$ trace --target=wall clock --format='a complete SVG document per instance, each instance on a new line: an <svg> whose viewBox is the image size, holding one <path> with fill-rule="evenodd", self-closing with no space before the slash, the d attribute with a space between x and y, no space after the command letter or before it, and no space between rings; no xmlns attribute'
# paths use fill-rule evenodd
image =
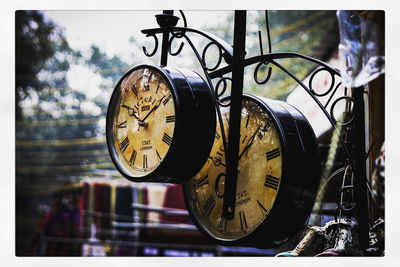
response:
<svg viewBox="0 0 400 267"><path fill-rule="evenodd" d="M212 146L216 123L215 109L210 89L201 76L194 72L189 70L170 67L160 67L149 65L139 65L128 71L120 80L113 91L107 111L106 128L107 145L113 162L122 175L133 182L161 182L182 183L197 173L207 159Z"/></svg>
<svg viewBox="0 0 400 267"><path fill-rule="evenodd" d="M220 128L217 128L212 149L208 159L201 170L187 183L183 185L186 205L197 227L206 235L224 245L249 245L263 247L274 245L296 233L305 222L312 208L320 177L320 165L317 141L314 133L310 125L303 115L295 108L284 102L258 98L248 95L243 95L242 105L237 188L234 219L228 220L222 216L225 174L225 157ZM221 109L223 114L225 129L228 125L229 108Z"/></svg>

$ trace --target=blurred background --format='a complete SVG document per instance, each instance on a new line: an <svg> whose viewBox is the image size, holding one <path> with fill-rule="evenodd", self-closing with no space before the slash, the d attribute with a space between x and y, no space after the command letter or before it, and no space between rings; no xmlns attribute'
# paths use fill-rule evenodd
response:
<svg viewBox="0 0 400 267"><path fill-rule="evenodd" d="M105 119L108 102L114 87L122 75L130 68L141 63L159 64L159 50L154 57L148 58L143 54L142 45L150 52L153 47L153 39L147 39L139 30L158 27L154 16L163 11L36 11L23 10L15 12L16 70L15 92L16 144L16 171L15 175L16 197L16 256L215 256L238 255L275 255L279 250L269 249L221 247L210 242L197 231L187 214L180 186L168 184L132 183L126 180L116 171L108 153L105 136ZM271 32L272 52L295 52L314 57L337 66L337 49L339 41L338 25L335 11L276 11L268 11ZM253 68L246 68L244 92L303 105L305 96L298 90L296 82L284 73L272 66L272 76L267 85L257 85L253 79ZM233 11L185 11L189 27L207 31L223 39L229 44L233 44ZM268 53L265 11L247 11L246 58L261 54L258 31L262 34L262 53ZM204 75L188 45L185 45L181 54L176 57L169 56L168 64L192 69ZM304 81L317 66L297 59L286 59L279 62ZM315 113L315 108L308 106L303 111L313 126L318 137L327 142L328 124ZM322 76L316 80L315 91L327 84L329 77ZM193 36L194 43L198 45L200 52L207 43ZM209 59L211 67L214 52L210 46ZM181 41L174 41L172 47L175 52ZM268 69L264 68L258 75L266 75ZM322 151L325 158L329 146ZM154 209L141 210L143 205Z"/></svg>

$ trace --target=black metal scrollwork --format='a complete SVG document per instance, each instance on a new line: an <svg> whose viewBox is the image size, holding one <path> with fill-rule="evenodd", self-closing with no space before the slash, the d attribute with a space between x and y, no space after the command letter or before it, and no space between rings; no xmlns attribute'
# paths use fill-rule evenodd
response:
<svg viewBox="0 0 400 267"><path fill-rule="evenodd" d="M272 65L284 72L301 86L318 106L335 131L339 132L339 138L344 151L348 169L346 169L345 176L355 170L355 164L356 156L351 154L348 147L347 132L352 127L345 127L343 131L338 130L338 126L349 126L353 123L355 115L353 111L355 104L353 96L348 96L346 86L344 94L335 99L328 110L329 105L336 95L340 87L343 86L340 80L340 74L338 70L331 67L323 61L296 53L289 52L279 53L272 53L270 35L268 21L268 15L266 11L266 25L268 41L268 53L264 55L263 50L261 32L259 31L260 54L252 57L246 58L244 62L244 67L256 64L253 75L254 80L257 84L262 85L266 84L270 79L272 75ZM165 50L168 45L166 52L172 56L178 56L182 51L185 43L187 43L195 55L205 75L206 80L212 93L215 107L221 131L224 149L226 152L227 142L220 107L226 107L230 105L229 103L221 103L220 99L224 94L228 87L228 81L232 83L232 78L223 76L232 72L233 47L221 39L209 33L199 30L187 27L187 23L186 18L183 12L179 11L183 20L183 27L177 27L173 26L144 30L141 32L154 39L154 50L149 54L143 46L143 51L145 55L150 57L154 55L158 48L158 40L156 34L160 34L169 33L171 36L166 44L162 43ZM310 76L308 86L291 72L276 61L280 59L288 59L295 58L314 63L317 67ZM327 72L330 76L330 82L323 92L317 92L313 85L317 75L323 72ZM187 33L200 35L209 41L202 51L201 55ZM218 51L218 57L214 66L209 66L206 61L209 51L212 46L216 47ZM340 119L335 118L335 109L340 101L346 101L345 115ZM342 212L350 213L354 210L354 205L346 205L341 200L338 204L338 209ZM343 187L339 191L340 195L346 194L354 190L352 183ZM178 38L181 42L176 51L172 51L172 44ZM264 68L269 68L264 78L259 77ZM211 79L219 79L214 87ZM320 102L324 99L324 105ZM179 20L176 16L174 20ZM223 58L226 64L223 64Z"/></svg>
<svg viewBox="0 0 400 267"><path fill-rule="evenodd" d="M267 75L265 79L261 81L258 78L258 72L259 72L261 67L269 64L269 62L261 62L259 63L258 63L254 71L254 79L257 84L262 85L267 83L271 77L272 72L272 68L270 67L269 67Z"/></svg>
<svg viewBox="0 0 400 267"><path fill-rule="evenodd" d="M269 64L269 60L264 62L260 62L256 67L253 75L254 79L257 84L262 85L267 83L271 77L272 72L272 68L270 67L268 68L268 72L266 77L264 80L260 81L258 78L258 73L261 67L262 66L266 66ZM268 42L268 53L271 54L272 52L271 40L270 35L269 26L268 13L266 10L265 12L266 28L267 32ZM263 53L263 48L261 31L258 31L259 42L260 50L260 54L262 57Z"/></svg>
<svg viewBox="0 0 400 267"><path fill-rule="evenodd" d="M330 94L330 95L324 106L324 109L327 109L330 102L332 100L338 89L343 83L339 82L335 85L336 82L335 77L337 74L331 69L326 67L322 67L315 70L311 75L309 81L309 89L310 93L319 98L325 97ZM354 106L354 102L352 97L347 95L347 88L345 88L345 92L344 96L338 97L331 105L329 114L333 122L337 125L346 126L351 124L355 116L352 113L352 106ZM330 83L327 90L321 93L316 92L313 87L313 83L315 78L320 72L328 72L330 75ZM338 103L343 100L347 101L346 102L346 113L344 117L339 120L334 116L334 111Z"/></svg>
<svg viewBox="0 0 400 267"><path fill-rule="evenodd" d="M228 100L227 103L223 103L220 101L220 97L226 92L227 86L227 81L228 79L231 83L232 81L233 80L229 77L222 77L217 83L215 87L215 95L219 106L223 107L227 107L231 104L230 103ZM220 85L223 84L223 87L221 91L219 91Z"/></svg>
<svg viewBox="0 0 400 267"><path fill-rule="evenodd" d="M203 50L202 55L202 60L206 70L209 71L213 71L219 68L220 65L222 61L223 56L222 55L222 50L220 46L215 42L211 42L207 44ZM211 68L207 67L206 56L206 54L208 50L208 48L212 46L212 45L216 46L218 50L218 57L217 62L214 67Z"/></svg>
<svg viewBox="0 0 400 267"><path fill-rule="evenodd" d="M354 107L354 101L352 97L348 96L343 96L338 98L332 103L332 105L330 110L330 114L334 122L342 126L347 126L349 125L353 122L354 116L353 112L352 114L352 109L353 108L349 107L346 115L344 119L342 120L336 120L335 116L334 115L334 110L338 102L345 99L347 106L350 102ZM350 118L347 117L351 116L350 117Z"/></svg>
<svg viewBox="0 0 400 267"><path fill-rule="evenodd" d="M168 46L168 50L170 55L172 56L176 56L180 54L184 46L184 42L181 42L177 51L176 52L172 52L171 49L173 40L176 38L181 38L184 36L182 35L181 37L180 33L172 33L172 35L169 41Z"/></svg>
<svg viewBox="0 0 400 267"><path fill-rule="evenodd" d="M350 165L348 165L345 169L344 171L341 188L338 190L337 207L336 213L335 216L335 220L337 221L341 219L342 215L351 216L356 207L356 204L354 196L354 174ZM339 215L339 219L337 218Z"/></svg>
<svg viewBox="0 0 400 267"><path fill-rule="evenodd" d="M330 93L333 88L335 84L335 73L334 73L327 68L325 66L314 71L311 76L309 82L309 88L311 92L312 93L316 96L321 97L325 96ZM319 72L321 72L324 71L328 72L331 76L331 83L329 89L324 92L319 94L314 90L312 85L314 79Z"/></svg>
<svg viewBox="0 0 400 267"><path fill-rule="evenodd" d="M144 46L142 47L143 51L146 56L150 57L154 56L156 52L158 49L158 39L156 35L154 34L150 34L152 35L148 35L145 37L153 37L154 41L154 47L152 52L150 53L149 54Z"/></svg>
<svg viewBox="0 0 400 267"><path fill-rule="evenodd" d="M338 98L332 103L330 113L326 109L341 85L340 81L335 87L335 76L341 77L339 71L330 67L329 65L319 60L310 57L295 53L288 52L284 53L272 53L267 12L266 15L266 22L268 41L268 54L263 54L261 32L259 32L260 51L260 55L245 59L245 66L256 64L253 76L256 83L261 85L266 83L270 80L272 73L271 67L269 67L266 77L260 81L258 74L262 68L270 64L275 66L286 73L298 83L311 97L318 105L335 130L337 124L344 125L349 125L353 120L353 115L346 122L338 121L334 116L334 109L339 101L345 100L354 104L352 98L346 95ZM148 56L153 56L156 52L158 48L158 40L156 36L157 33L163 33L167 30L171 35L168 44L168 51L170 55L176 56L181 53L184 46L183 40L175 52L171 51L172 42L176 39L184 39L190 46L197 58L205 74L206 78L215 98L215 105L222 130L223 130L222 117L219 110L219 106L226 107L230 103L222 104L219 99L225 92L227 88L227 81L232 79L222 76L232 71L231 61L233 53L233 48L224 41L217 37L209 33L187 27L187 22L184 13L180 11L183 21L184 27L175 27L152 29L141 31L148 37L153 37L155 42L154 50L149 54L143 46L144 53ZM308 87L290 71L278 63L277 59L298 58L315 63L320 67L311 74ZM329 72L331 78L331 82L328 89L321 93L316 92L313 87L313 82L318 73L323 71ZM191 32L202 36L210 41L203 49L201 56L193 43L186 33ZM218 50L218 55L215 66L207 66L206 58L207 52L211 46L216 46ZM353 164L352 156L345 146L342 137L340 137L341 142L351 165ZM330 94L329 99L323 106L317 98L326 96ZM214 88L211 80L218 77L220 79ZM221 68L223 58L228 65Z"/></svg>

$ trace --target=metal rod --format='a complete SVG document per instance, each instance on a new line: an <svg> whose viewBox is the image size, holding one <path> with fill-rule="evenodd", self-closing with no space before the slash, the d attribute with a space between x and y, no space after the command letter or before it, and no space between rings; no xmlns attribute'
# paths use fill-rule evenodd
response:
<svg viewBox="0 0 400 267"><path fill-rule="evenodd" d="M169 32L178 33L188 32L200 35L215 43L223 50L227 57L229 61L233 55L233 50L232 46L222 39L208 32L196 29L191 28L179 27L173 27L169 29L159 28L151 29L147 29L141 30L142 33L148 36L154 36L152 35L163 33L167 31Z"/></svg>
<svg viewBox="0 0 400 267"><path fill-rule="evenodd" d="M320 60L311 57L296 53L292 52L275 52L277 53L273 53L255 56L250 58L247 58L244 63L246 67L250 65L255 64L261 62L266 62L264 63L270 62L276 59L299 58L301 58L309 61L319 65L326 68L333 73L339 76L340 76L340 74L339 70L331 68L328 64ZM220 77L230 72L232 72L232 65L228 65L225 67L223 67L217 70L210 73L210 76L213 80L213 78Z"/></svg>
<svg viewBox="0 0 400 267"><path fill-rule="evenodd" d="M177 230L198 231L198 230L195 225L185 224L165 223L150 223L120 222L112 222L113 226L118 227L125 228L129 228L150 229L158 229Z"/></svg>
<svg viewBox="0 0 400 267"><path fill-rule="evenodd" d="M268 39L268 43L269 53L272 53L271 36L270 38L270 29L269 25L268 12L269 11L265 10L265 14L266 26L267 35Z"/></svg>
<svg viewBox="0 0 400 267"><path fill-rule="evenodd" d="M234 218L238 169L238 160L239 146L240 132L241 112L243 85L245 50L246 17L246 11L235 11L234 34L233 45L234 49L233 51L232 74L232 85L230 111L228 141L228 147L225 155L227 162L223 207L223 217L230 220Z"/></svg>
<svg viewBox="0 0 400 267"><path fill-rule="evenodd" d="M355 195L357 206L358 207L356 213L358 224L359 232L360 246L363 251L368 247L369 235L369 221L368 194L366 184L367 184L365 150L365 120L364 107L363 88L361 87L351 89L354 100L354 115L353 140L355 160L355 166L354 170L355 176L354 187L355 185Z"/></svg>
<svg viewBox="0 0 400 267"><path fill-rule="evenodd" d="M168 53L169 41L169 33L170 32L167 31L163 32L162 43L161 58L160 65L162 66L166 66L167 64ZM163 14L169 15L173 15L174 11L172 10L163 10Z"/></svg>
<svg viewBox="0 0 400 267"><path fill-rule="evenodd" d="M188 216L189 215L187 210L178 209L162 207L148 205L135 203L131 203L132 207L135 210L139 210L149 212L153 212L162 213L168 215L184 216Z"/></svg>
<svg viewBox="0 0 400 267"><path fill-rule="evenodd" d="M70 243L83 243L95 245L100 245L123 246L144 246L160 248L178 249L195 250L215 250L218 246L210 245L186 244L170 243L172 242L164 243L159 243L143 241L120 241L114 240L116 241L106 240L96 240L96 241L80 238L56 237L48 236L44 236L43 239L44 242Z"/></svg>

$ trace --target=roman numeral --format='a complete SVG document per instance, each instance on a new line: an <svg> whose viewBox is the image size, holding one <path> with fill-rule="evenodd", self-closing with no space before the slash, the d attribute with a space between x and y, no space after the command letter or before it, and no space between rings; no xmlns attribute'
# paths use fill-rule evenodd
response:
<svg viewBox="0 0 400 267"><path fill-rule="evenodd" d="M134 84L131 88L132 91L135 95L137 98L137 89Z"/></svg>
<svg viewBox="0 0 400 267"><path fill-rule="evenodd" d="M267 213L267 209L265 209L265 207L257 200L258 205L263 212L263 213Z"/></svg>
<svg viewBox="0 0 400 267"><path fill-rule="evenodd" d="M197 182L196 183L196 188L198 188L207 184L209 184L209 181L207 180L208 176L207 174L206 176L202 178Z"/></svg>
<svg viewBox="0 0 400 267"><path fill-rule="evenodd" d="M160 83L160 81L157 86L155 94L157 94L159 89Z"/></svg>
<svg viewBox="0 0 400 267"><path fill-rule="evenodd" d="M164 135L162 139L162 141L168 145L169 146L170 146L172 141L172 137L171 137L166 133L164 133Z"/></svg>
<svg viewBox="0 0 400 267"><path fill-rule="evenodd" d="M148 82L147 85L145 82L144 87L145 91L149 91L150 90Z"/></svg>
<svg viewBox="0 0 400 267"><path fill-rule="evenodd" d="M143 169L147 169L148 167L147 155L145 153L143 156Z"/></svg>
<svg viewBox="0 0 400 267"><path fill-rule="evenodd" d="M248 227L245 215L245 213L246 212L243 211L239 212L239 216L241 228L242 231L247 229Z"/></svg>
<svg viewBox="0 0 400 267"><path fill-rule="evenodd" d="M130 142L128 137L127 137L120 143L120 147L123 152L124 152L129 145Z"/></svg>
<svg viewBox="0 0 400 267"><path fill-rule="evenodd" d="M175 115L169 115L171 116L166 116L166 123L171 123L175 121Z"/></svg>
<svg viewBox="0 0 400 267"><path fill-rule="evenodd" d="M244 139L243 139L241 143L243 144L245 141L247 137L247 134Z"/></svg>
<svg viewBox="0 0 400 267"><path fill-rule="evenodd" d="M130 160L131 165L133 165L136 159L137 153L134 149L132 153L129 162Z"/></svg>
<svg viewBox="0 0 400 267"><path fill-rule="evenodd" d="M217 131L215 134L215 139L217 140L221 137L219 133Z"/></svg>
<svg viewBox="0 0 400 267"><path fill-rule="evenodd" d="M279 183L279 178L269 175L267 175L266 178L264 185L265 186L271 188L275 190L277 190Z"/></svg>
<svg viewBox="0 0 400 267"><path fill-rule="evenodd" d="M210 196L205 203L204 202L202 209L203 207L203 215L205 215L209 216L215 205L215 203L216 203L214 198L212 197L214 196Z"/></svg>
<svg viewBox="0 0 400 267"><path fill-rule="evenodd" d="M224 115L224 116L228 123L229 125L229 118L227 114Z"/></svg>
<svg viewBox="0 0 400 267"><path fill-rule="evenodd" d="M125 122L122 122L118 124L117 123L117 128L127 128L127 121L123 121Z"/></svg>
<svg viewBox="0 0 400 267"><path fill-rule="evenodd" d="M268 161L280 156L280 153L279 148L277 148L271 151L267 152L266 151L266 156Z"/></svg>
<svg viewBox="0 0 400 267"><path fill-rule="evenodd" d="M173 96L170 94L164 101L163 99L163 104L166 105L171 98Z"/></svg>
<svg viewBox="0 0 400 267"><path fill-rule="evenodd" d="M225 230L226 228L227 221L226 221L225 217L221 217L220 220L218 227L221 229L219 230Z"/></svg>
<svg viewBox="0 0 400 267"><path fill-rule="evenodd" d="M250 116L250 112L247 117L245 128L246 127L247 129L249 120Z"/></svg>
<svg viewBox="0 0 400 267"><path fill-rule="evenodd" d="M157 149L156 148L156 153L159 160L161 161L161 157Z"/></svg>

